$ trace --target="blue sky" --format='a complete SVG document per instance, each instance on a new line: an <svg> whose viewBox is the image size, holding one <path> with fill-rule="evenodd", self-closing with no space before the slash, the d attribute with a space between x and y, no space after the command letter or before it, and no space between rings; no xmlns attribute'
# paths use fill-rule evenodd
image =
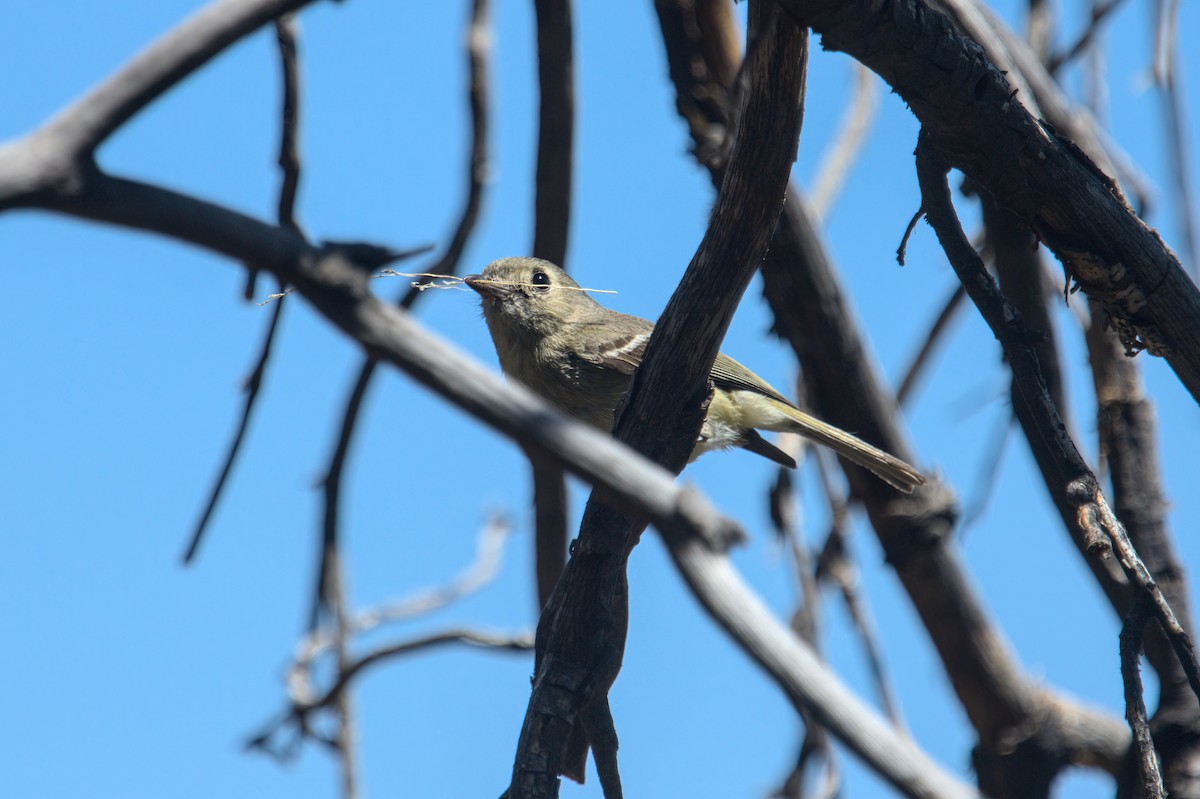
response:
<svg viewBox="0 0 1200 799"><path fill-rule="evenodd" d="M270 314L242 300L241 266L156 237L30 212L0 215L6 414L0 433L0 509L7 555L0 562L8 720L0 734L11 796L334 796L338 780L328 756L312 747L286 767L240 751L241 743L284 705L281 677L307 612L320 513L319 482L360 354L300 301L290 300L254 429L197 564L185 571L178 560L241 407L240 388ZM467 139L462 38L468 3L405 4L358 0L314 5L302 15L304 172L298 216L313 238L363 239L400 247L445 242L460 207ZM527 469L513 445L390 370L372 390L348 478L344 518L353 602L359 608L447 580L467 565L489 514L505 512L515 525L499 577L477 595L375 641L463 624L510 631L533 626ZM652 3L636 4L577 4L579 107L576 185L569 266L583 284L618 290L608 305L655 318L700 241L713 192L687 153L687 132L676 116ZM799 722L777 691L707 620L688 595L652 534L631 558L632 622L624 669L611 695L630 795L761 796L785 774L799 740ZM363 781L367 796L496 796L506 783L528 690L531 658L446 648L372 671L357 687ZM988 512L959 542L981 595L1032 675L1121 716L1115 621L1055 518L1023 442L1011 439ZM272 34L262 31L233 48L132 121L98 153L102 165L271 219L275 200L278 75ZM827 225L829 242L884 374L897 381L954 280L927 227L917 228L906 268L895 266L894 250L918 200L911 157L917 126L898 98L882 90L880 118ZM105 17L84 0L14 6L0 54L0 140L27 132L201 4L184 0L132 3ZM1007 377L991 334L968 308L912 401L908 423L922 469L940 472L969 503L989 444L1007 413ZM531 3L500 3L494 15L492 180L466 269L530 249L535 98ZM972 737L927 640L870 532L859 521L852 544L912 736L946 767L966 778ZM1157 99L1147 88L1150 8L1126 3L1108 30L1128 38L1109 61L1112 130L1159 190L1151 222L1174 247L1183 241L1174 225ZM734 560L774 609L786 615L794 602L787 562L771 536L764 493L774 466L738 452L708 456L684 473L752 534ZM1148 388L1157 401L1171 524L1186 564L1200 564L1200 543L1187 533L1200 507L1191 486L1200 415L1165 364L1141 356ZM796 179L809 181L835 129L851 79L848 59L815 50ZM766 334L770 319L752 284L723 348L781 388L793 385L793 357ZM416 312L429 328L494 367L495 356L471 294L431 291ZM1096 453L1086 354L1070 310L1057 312L1081 449ZM869 697L866 669L839 602L827 597L827 655L843 678ZM804 526L811 541L821 535L827 519L810 469L803 471ZM888 796L888 789L843 755L849 796ZM1183 47L1183 82L1195 120L1200 53ZM1108 795L1106 780L1075 777L1064 796ZM1197 30L1200 11L1182 3L1181 31ZM599 797L595 779L563 796ZM389 297L404 287L394 278L376 284ZM587 492L575 487L576 515Z"/></svg>

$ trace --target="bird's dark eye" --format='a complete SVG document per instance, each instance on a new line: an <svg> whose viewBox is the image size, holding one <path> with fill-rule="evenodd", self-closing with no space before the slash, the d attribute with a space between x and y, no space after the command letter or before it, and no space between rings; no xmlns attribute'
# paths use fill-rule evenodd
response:
<svg viewBox="0 0 1200 799"><path fill-rule="evenodd" d="M544 292L549 289L551 281L550 277L545 271L537 270L532 273L531 284L540 292Z"/></svg>

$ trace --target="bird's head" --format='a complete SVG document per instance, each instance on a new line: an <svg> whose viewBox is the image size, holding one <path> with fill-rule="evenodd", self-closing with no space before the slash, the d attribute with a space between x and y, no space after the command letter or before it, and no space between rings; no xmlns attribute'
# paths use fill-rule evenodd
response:
<svg viewBox="0 0 1200 799"><path fill-rule="evenodd" d="M480 274L467 276L463 281L481 296L483 313L494 334L500 328L510 335L533 338L555 336L565 326L589 317L600 307L580 286L560 268L548 261L530 257L512 257L491 262Z"/></svg>

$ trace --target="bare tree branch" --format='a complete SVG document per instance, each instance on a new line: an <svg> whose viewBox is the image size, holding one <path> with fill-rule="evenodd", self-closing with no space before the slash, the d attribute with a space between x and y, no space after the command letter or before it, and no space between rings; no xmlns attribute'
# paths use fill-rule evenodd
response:
<svg viewBox="0 0 1200 799"><path fill-rule="evenodd" d="M108 136L138 112L234 42L276 18L306 5L311 0L216 0L164 35L90 92L55 116L39 133L55 155L73 160L90 155Z"/></svg>
<svg viewBox="0 0 1200 799"><path fill-rule="evenodd" d="M484 525L477 538L475 557L470 565L450 581L442 585L418 591L398 599L387 602L350 616L344 626L349 635L360 636L385 624L407 620L433 612L477 592L494 579L500 567L503 548L511 531L508 521L502 517L494 516ZM292 670L309 668L310 664L336 644L334 636L324 629L316 629L308 632L298 645Z"/></svg>
<svg viewBox="0 0 1200 799"><path fill-rule="evenodd" d="M1191 175L1191 156L1188 145L1185 99L1180 87L1174 43L1177 39L1176 24L1178 9L1178 0L1157 0L1159 21L1154 75L1161 94L1164 127L1171 164L1169 171L1174 180L1176 223L1183 241L1184 260L1190 263L1191 274L1200 280L1200 241L1196 229L1197 222Z"/></svg>
<svg viewBox="0 0 1200 799"><path fill-rule="evenodd" d="M278 163L282 171L277 217L280 225L302 233L295 219L295 203L301 168L297 142L297 130L299 122L299 72L296 42L296 20L289 14L275 20L282 74L281 135ZM246 396L239 424L204 510L194 529L183 558L185 564L190 563L196 553L241 449L259 393L285 303L280 302L275 305L254 369L244 382L243 391ZM245 299L253 298L257 269L249 264ZM280 283L278 291L283 292L285 287Z"/></svg>
<svg viewBox="0 0 1200 799"><path fill-rule="evenodd" d="M1151 401L1145 395L1137 364L1122 355L1119 343L1106 329L1104 310L1095 307L1086 335L1098 413L1097 425L1100 451L1111 475L1114 512L1124 523L1134 545L1185 629L1193 629L1185 571L1167 527L1166 514L1167 503L1161 483L1155 415ZM1181 664L1159 627L1147 628L1142 646L1160 684L1159 701L1153 720L1167 790L1174 796L1194 796L1194 782L1188 776L1197 746L1194 732L1200 724L1200 711ZM1137 600L1130 589L1115 608L1128 616Z"/></svg>
<svg viewBox="0 0 1200 799"><path fill-rule="evenodd" d="M826 540L817 559L815 575L819 581L830 581L837 587L859 639L874 684L878 702L897 731L904 732L906 727L901 709L892 689L884 666L882 653L867 605L861 598L858 589L858 571L847 552L846 543L847 527L849 520L849 502L847 497L835 495L827 482L825 495L830 499L832 520Z"/></svg>
<svg viewBox="0 0 1200 799"><path fill-rule="evenodd" d="M1149 193L1146 179L1127 156L1104 131L1088 109L1075 103L1061 88L1046 68L1044 59L1037 53L981 0L928 0L931 7L945 14L956 27L979 45L992 63L1011 83L1017 100L1034 118L1047 120L1055 131L1067 137L1085 153L1105 176L1119 177L1139 200L1139 208L1146 206Z"/></svg>
<svg viewBox="0 0 1200 799"><path fill-rule="evenodd" d="M467 99L470 111L471 133L465 179L464 205L447 246L436 262L422 271L428 274L455 274L463 253L477 223L489 174L490 111L489 106L490 85L488 64L491 44L489 0L473 0L464 43L468 66ZM314 629L327 601L326 580L328 569L328 555L336 548L341 479L365 398L378 364L375 358L368 357L364 361L346 400L337 439L323 483L325 492L325 511L317 577L309 626ZM434 278L422 277L399 299L399 307L409 310L422 294L421 288Z"/></svg>
<svg viewBox="0 0 1200 799"><path fill-rule="evenodd" d="M781 684L791 701L808 709L819 721L903 795L913 797L972 797L980 795L971 787L944 772L907 738L871 711L830 672L807 646L781 626L741 581L724 554L714 551L709 542L684 535L676 530L660 529L674 561L695 595L728 634Z"/></svg>
<svg viewBox="0 0 1200 799"><path fill-rule="evenodd" d="M704 239L651 337L643 364L636 372L613 433L619 441L636 445L674 473L682 468L694 444L709 393L708 374L735 305L766 248L776 220L798 138L800 97L802 93L807 37L786 21L765 22L761 1L751 5L751 19L760 19L757 59L751 59L749 90L731 155L729 170ZM578 763L562 761L577 716L594 711L619 671L627 623L626 560L645 523L643 516L623 518L600 492L594 492L585 513L577 548L542 617L533 692L518 745L510 793L513 798L554 795L560 770L576 771ZM598 763L616 753L596 753Z"/></svg>
<svg viewBox="0 0 1200 799"><path fill-rule="evenodd" d="M793 490L792 470L780 467L775 481L770 488L768 497L770 513L777 538L790 552L796 591L796 607L791 616L789 628L812 648L814 654L821 655L819 636L820 612L820 596L818 582L797 516L797 501ZM801 704L796 706L803 727L803 736L794 766L777 790L769 795L774 799L800 799L810 765L815 759L825 766L825 786L839 785L837 761L828 734L806 707ZM804 446L796 439L796 444L787 451L790 456Z"/></svg>
<svg viewBox="0 0 1200 799"><path fill-rule="evenodd" d="M965 297L965 290L961 283L956 283L948 298L935 318L920 347L905 371L896 393L897 403L903 407L929 361L937 344L941 341L962 301Z"/></svg>
<svg viewBox="0 0 1200 799"><path fill-rule="evenodd" d="M809 195L809 202L815 216L819 219L826 218L842 187L878 115L879 98L880 92L876 76L868 69L856 61L852 61L853 88L837 132L833 135L832 144L820 158L821 169L812 182L813 187Z"/></svg>
<svg viewBox="0 0 1200 799"><path fill-rule="evenodd" d="M194 527L182 559L184 564L190 564L195 557L235 463L250 422L260 390L280 319L285 303L279 302L274 308L262 340L254 368L243 383L244 402L238 425L226 454L223 465L210 491L208 499L198 521Z"/></svg>
<svg viewBox="0 0 1200 799"><path fill-rule="evenodd" d="M1065 48L1062 52L1050 56L1046 63L1046 68L1052 75L1058 72L1061 67L1071 62L1092 45L1094 39L1100 30L1106 18L1122 4L1125 0L1104 0L1094 4L1091 9L1089 24L1077 38L1071 46Z"/></svg>
<svg viewBox="0 0 1200 799"><path fill-rule="evenodd" d="M1050 695L1036 681L1024 677L1005 640L988 617L949 540L957 517L953 493L939 482L903 500L853 467L845 469L855 496L865 506L886 554L926 625L967 714L983 740L1003 747L1016 740L1046 748L1048 762L1101 764L1114 774L1119 770L1129 737L1122 723ZM790 342L804 368L818 414L913 462L895 414L895 405L878 377L827 254L801 201L789 198L763 268L764 290L775 317L775 330ZM722 140L721 121L729 116L714 101L727 91L714 83L718 76L734 75L736 54L718 43L729 41L730 16L717 10L729 4L710 0L697 5L661 2L658 6L678 107L697 141L697 157L714 150L710 142ZM723 172L722 159L713 156L704 162L718 182Z"/></svg>
<svg viewBox="0 0 1200 799"><path fill-rule="evenodd" d="M287 752L271 742L286 726L295 725L302 734L309 734L307 717L313 712L335 703L345 692L350 682L367 669L403 655L412 654L423 650L455 643L490 649L518 652L529 651L533 646L533 635L527 632L515 633L494 633L464 628L452 628L378 648L351 662L338 672L337 678L326 691L290 708L281 719L269 724L247 741L246 747L266 751L278 757L286 757Z"/></svg>
<svg viewBox="0 0 1200 799"><path fill-rule="evenodd" d="M566 266L572 188L574 135L574 74L571 0L534 0L537 26L538 75L540 102L539 110L533 255Z"/></svg>
<svg viewBox="0 0 1200 799"><path fill-rule="evenodd" d="M1166 358L1192 396L1200 400L1200 338L1194 321L1200 317L1200 293L1156 234L1134 215L1115 187L1080 150L1039 124L1020 104L1012 103L1012 88L1001 73L991 66L977 45L956 33L942 14L930 13L920 0L901 0L883 9L863 0L778 0L800 22L822 34L824 47L848 52L888 80L921 121L928 140L948 164L963 171L1023 219L1055 253L1086 292L1106 305L1129 352L1145 349Z"/></svg>
<svg viewBox="0 0 1200 799"><path fill-rule="evenodd" d="M1125 620L1120 637L1121 671L1125 688L1126 715L1133 733L1138 766L1142 782L1140 795L1150 799L1163 799L1166 795L1159 770L1154 744L1151 735L1144 702L1139 660L1142 647L1142 634L1150 615L1149 601L1143 598L1135 602Z"/></svg>
<svg viewBox="0 0 1200 799"><path fill-rule="evenodd" d="M1065 430L1048 395L1046 386L1020 317L999 292L961 230L950 202L945 163L940 162L922 131L917 150L918 173L926 215L968 293L1004 347L1020 391L1013 397L1025 405L1025 411L1036 434L1029 437L1044 472L1054 468L1058 478L1046 481L1063 496L1057 502L1075 507L1078 531L1093 556L1113 550L1126 573L1151 602L1156 616L1173 644L1196 695L1200 698L1200 679L1190 636L1183 630L1107 504L1096 481Z"/></svg>

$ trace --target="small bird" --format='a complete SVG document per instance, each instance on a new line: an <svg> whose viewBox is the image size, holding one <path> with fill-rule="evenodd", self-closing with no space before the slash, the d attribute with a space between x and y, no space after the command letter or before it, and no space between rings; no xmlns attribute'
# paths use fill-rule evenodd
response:
<svg viewBox="0 0 1200 799"><path fill-rule="evenodd" d="M529 256L495 260L479 274L465 277L464 282L481 296L483 312L503 370L573 417L608 432L613 429L615 409L643 358L654 323L602 307L559 267L547 261ZM710 375L715 390L690 461L711 450L741 447L791 469L796 467L794 459L764 439L756 430L797 433L828 447L869 470L900 491L910 492L926 479L909 464L800 410L779 392L732 358L718 353Z"/></svg>

